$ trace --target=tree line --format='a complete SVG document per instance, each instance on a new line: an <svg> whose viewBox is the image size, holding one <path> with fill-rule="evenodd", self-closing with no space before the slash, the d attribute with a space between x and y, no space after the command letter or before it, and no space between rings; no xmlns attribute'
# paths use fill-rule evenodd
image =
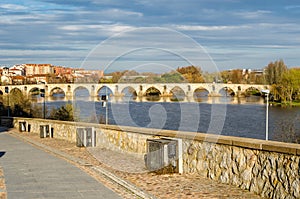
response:
<svg viewBox="0 0 300 199"><path fill-rule="evenodd" d="M147 73L139 73L133 70L117 71L106 75L112 77L109 79L101 78L99 82L102 83L210 83L214 82L219 83L248 84L264 84L271 85L271 100L278 103L289 105L293 102L300 103L300 68L288 68L285 64L283 60L278 60L274 62L271 62L264 68L260 71L256 71L237 69L211 73L207 72L203 72L199 66L193 66L179 67L175 70L163 74Z"/></svg>
<svg viewBox="0 0 300 199"><path fill-rule="evenodd" d="M272 101L280 103L284 105L292 105L293 102L298 103L300 102L300 68L292 68L288 69L286 65L284 64L283 60L279 60L279 61L272 62L268 64L268 65L265 69L265 75L266 83L270 85L271 85L271 99Z"/></svg>

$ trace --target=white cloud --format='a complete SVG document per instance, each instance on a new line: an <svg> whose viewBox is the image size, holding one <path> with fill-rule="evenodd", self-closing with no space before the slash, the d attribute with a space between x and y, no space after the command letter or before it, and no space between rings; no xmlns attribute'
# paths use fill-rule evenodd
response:
<svg viewBox="0 0 300 199"><path fill-rule="evenodd" d="M203 26L183 25L177 25L173 27L177 28L175 29L186 31L220 31L225 30L242 29L248 28L250 27L246 25L236 26Z"/></svg>
<svg viewBox="0 0 300 199"><path fill-rule="evenodd" d="M285 6L286 11L287 10L296 9L300 9L300 5L288 5L290 6Z"/></svg>
<svg viewBox="0 0 300 199"><path fill-rule="evenodd" d="M258 10L256 11L251 11L253 12L249 11L240 12L232 13L235 15L239 17L241 17L247 19L256 19L261 17L272 13L271 11L265 10Z"/></svg>
<svg viewBox="0 0 300 199"><path fill-rule="evenodd" d="M112 24L108 25L109 24L97 25L84 25L80 24L82 25L68 25L59 27L59 29L67 31L88 31L92 29L104 30L107 31L115 33L121 32L127 30L134 28L133 26L121 25L116 24Z"/></svg>
<svg viewBox="0 0 300 199"><path fill-rule="evenodd" d="M24 21L26 21L26 25L39 24L49 24L50 21L54 19L55 19L56 16L55 15L43 14L26 14L24 15L4 15L0 17L0 24L13 25L24 25ZM46 19L48 20L45 20Z"/></svg>
<svg viewBox="0 0 300 199"><path fill-rule="evenodd" d="M10 10L25 10L29 8L21 5L13 4L2 4L1 6L0 4L0 8Z"/></svg>
<svg viewBox="0 0 300 199"><path fill-rule="evenodd" d="M119 9L110 9L101 11L100 12L102 15L114 18L131 17L142 17L143 15L143 13L130 11Z"/></svg>

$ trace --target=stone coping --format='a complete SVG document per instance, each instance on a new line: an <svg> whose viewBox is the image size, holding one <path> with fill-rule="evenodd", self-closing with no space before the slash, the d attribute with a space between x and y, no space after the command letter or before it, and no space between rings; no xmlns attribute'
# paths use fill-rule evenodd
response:
<svg viewBox="0 0 300 199"><path fill-rule="evenodd" d="M146 128L131 127L123 126L122 127L111 125L105 125L101 128L115 130L120 130L128 132L143 134L156 136L173 137L184 139L199 141L204 142L220 144L233 146L246 148L253 149L268 151L273 152L285 153L295 155L300 155L300 144L288 143L273 141L268 141L256 139L240 137L229 136L217 135L213 134L199 133L179 131L165 130L161 130Z"/></svg>
<svg viewBox="0 0 300 199"><path fill-rule="evenodd" d="M41 123L45 123L50 122L60 124L71 125L83 127L90 127L92 126L96 128L103 129L111 130L122 131L133 133L141 134L153 136L159 136L179 138L183 139L192 140L203 142L220 144L233 146L246 148L266 151L282 153L300 156L300 144L288 143L273 141L268 141L256 139L248 138L241 137L227 136L212 134L200 133L180 131L166 130L162 130L147 128L112 125L95 124L89 123L77 122L73 122L53 120L48 120L32 118L15 118L16 120L21 121L40 121ZM8 117L0 117L4 119Z"/></svg>

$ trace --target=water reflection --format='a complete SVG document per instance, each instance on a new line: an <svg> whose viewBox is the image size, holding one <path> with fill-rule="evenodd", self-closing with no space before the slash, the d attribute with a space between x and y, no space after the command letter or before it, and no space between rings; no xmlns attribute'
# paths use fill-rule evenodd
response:
<svg viewBox="0 0 300 199"><path fill-rule="evenodd" d="M198 97L172 96L171 97L151 96L140 97L138 96L120 96L116 97L108 95L110 102L115 103L119 103L131 101L136 102L172 102L177 103L175 102L190 103L197 103L220 104L257 104L264 105L264 98L259 96L239 97L233 97L229 96L225 97L224 96L220 97L212 97L208 96ZM101 102L101 96L106 94L101 94L98 96L92 97L88 95L68 96L63 95L65 94L57 94L50 96L46 97L45 100L49 102L64 101L90 101ZM30 98L33 102L39 102L44 99L39 96L35 96L35 95Z"/></svg>

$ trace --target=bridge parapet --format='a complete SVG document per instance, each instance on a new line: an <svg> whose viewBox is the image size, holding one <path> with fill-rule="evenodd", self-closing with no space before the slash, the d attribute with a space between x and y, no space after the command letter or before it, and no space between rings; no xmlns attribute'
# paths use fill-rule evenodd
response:
<svg viewBox="0 0 300 199"><path fill-rule="evenodd" d="M0 86L0 93L5 94L5 87L8 87L10 93L14 88L19 90L26 95L28 95L35 89L45 89L45 95L49 96L53 95L53 90L58 89L62 90L65 94L65 95L70 97L74 95L78 89L86 89L91 97L98 96L101 89L106 88L108 89L108 92L115 96L120 96L124 94L124 90L129 88L134 91L137 95L142 96L146 93L148 89L153 88L157 89L162 95L171 95L174 88L180 89L186 96L193 96L197 89L203 89L207 91L209 96L216 96L220 95L222 90L226 89L231 90L236 94L240 93L244 93L248 88L254 88L260 91L264 89L270 89L269 85L242 84L234 84L212 83L171 83L135 84L127 84L123 83L113 84L105 84L83 83L78 84L40 84L20 85L16 85Z"/></svg>

